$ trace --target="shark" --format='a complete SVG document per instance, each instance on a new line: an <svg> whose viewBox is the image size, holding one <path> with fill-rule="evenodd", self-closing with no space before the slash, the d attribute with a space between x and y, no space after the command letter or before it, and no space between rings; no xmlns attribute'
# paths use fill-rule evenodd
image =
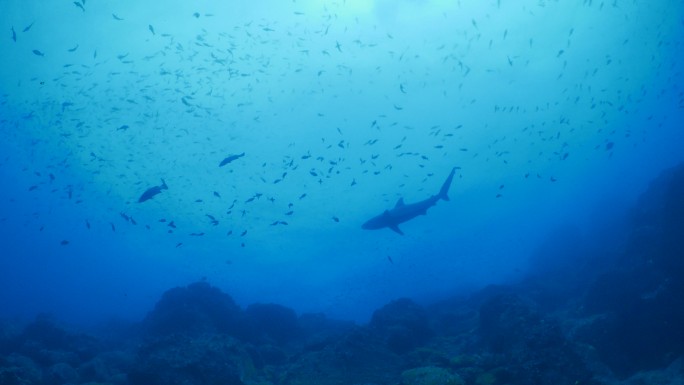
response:
<svg viewBox="0 0 684 385"><path fill-rule="evenodd" d="M399 224L410 220L420 215L425 215L430 207L434 206L440 200L449 201L448 192L456 170L461 167L454 167L442 185L440 190L437 194L419 202L408 204L404 202L403 197L398 200L396 204L392 209L386 210L381 214L370 219L362 225L362 229L373 230L384 228L388 228L401 235L404 235L403 231L399 228Z"/></svg>

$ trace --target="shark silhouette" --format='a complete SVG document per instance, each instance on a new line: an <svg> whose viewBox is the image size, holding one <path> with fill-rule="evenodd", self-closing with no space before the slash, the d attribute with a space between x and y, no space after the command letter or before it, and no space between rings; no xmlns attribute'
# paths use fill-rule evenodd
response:
<svg viewBox="0 0 684 385"><path fill-rule="evenodd" d="M386 227L401 235L405 235L398 226L398 225L414 218L420 215L425 215L428 209L436 204L441 199L449 202L448 191L452 182L455 170L460 167L454 167L443 184L438 194L418 202L410 204L405 204L402 197L398 200L394 208L385 211L381 214L372 218L364 223L362 226L363 229L370 230L380 229Z"/></svg>

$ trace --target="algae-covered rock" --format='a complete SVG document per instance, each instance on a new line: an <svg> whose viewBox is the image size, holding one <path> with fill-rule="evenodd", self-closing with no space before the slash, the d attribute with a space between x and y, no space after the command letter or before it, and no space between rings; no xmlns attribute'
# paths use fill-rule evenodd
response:
<svg viewBox="0 0 684 385"><path fill-rule="evenodd" d="M203 281L183 287L176 287L165 292L154 308L147 316L142 325L146 335L152 337L158 337L176 334L182 334L190 336L196 336L211 333L225 333L235 337L240 334L239 328L240 308L229 295Z"/></svg>
<svg viewBox="0 0 684 385"><path fill-rule="evenodd" d="M428 315L424 308L415 303L411 299L403 298L398 300L393 301L374 312L371 321L369 325L372 331L385 340L387 347L395 353L400 354L406 353L425 344L433 334L430 328Z"/></svg>
<svg viewBox="0 0 684 385"><path fill-rule="evenodd" d="M490 372L483 372L477 376L475 383L478 385L492 385L496 383L496 377L494 373Z"/></svg>
<svg viewBox="0 0 684 385"><path fill-rule="evenodd" d="M481 359L478 355L466 354L460 354L453 357L449 360L449 366L453 368L470 367L476 366L480 363Z"/></svg>
<svg viewBox="0 0 684 385"><path fill-rule="evenodd" d="M300 329L297 316L294 310L277 304L260 304L259 303L248 306L244 313L244 336L239 337L255 343L272 342L281 345L291 341L300 335Z"/></svg>
<svg viewBox="0 0 684 385"><path fill-rule="evenodd" d="M47 384L61 385L71 383L79 383L79 376L76 370L68 364L64 363L57 363L48 368L44 373L43 382Z"/></svg>
<svg viewBox="0 0 684 385"><path fill-rule="evenodd" d="M3 358L0 356L0 384L15 385L24 385L41 384L42 380L42 373L40 367L29 358L15 353Z"/></svg>
<svg viewBox="0 0 684 385"><path fill-rule="evenodd" d="M256 380L254 367L250 357L241 344L230 336L217 334L213 335L205 335L191 338L185 335L168 336L148 341L139 348L135 364L128 374L129 383L133 385L177 385L202 384L242 385L251 380Z"/></svg>
<svg viewBox="0 0 684 385"><path fill-rule="evenodd" d="M364 328L358 328L335 340L320 350L306 352L295 360L280 377L276 383L287 385L337 385L360 384L396 384L399 380L399 376L402 366L401 358L386 348L384 343Z"/></svg>
<svg viewBox="0 0 684 385"><path fill-rule="evenodd" d="M402 381L402 385L465 385L464 380L457 374L452 373L446 369L432 366L425 367L420 367L404 371L401 376Z"/></svg>

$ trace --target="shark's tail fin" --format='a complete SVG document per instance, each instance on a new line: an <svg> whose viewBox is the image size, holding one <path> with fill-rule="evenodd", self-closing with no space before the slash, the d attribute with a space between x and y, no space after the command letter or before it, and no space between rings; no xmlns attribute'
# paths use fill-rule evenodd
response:
<svg viewBox="0 0 684 385"><path fill-rule="evenodd" d="M443 184L438 195L438 198L447 201L451 200L450 199L448 195L448 191L452 182L455 172L456 168L457 169L461 167L454 167Z"/></svg>
<svg viewBox="0 0 684 385"><path fill-rule="evenodd" d="M162 186L161 184L160 189L168 189L168 187L164 179L161 179L162 183Z"/></svg>

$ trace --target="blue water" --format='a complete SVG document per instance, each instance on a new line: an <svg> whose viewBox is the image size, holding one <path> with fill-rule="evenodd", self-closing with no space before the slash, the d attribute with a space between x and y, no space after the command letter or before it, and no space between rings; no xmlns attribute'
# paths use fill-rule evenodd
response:
<svg viewBox="0 0 684 385"><path fill-rule="evenodd" d="M491 284L517 282L533 268L530 258L554 229L571 224L585 234L617 225L611 218L620 218L661 171L684 160L683 5L680 1L489 1L389 0L220 2L216 1L1 1L0 6L0 210L0 317L31 318L44 311L73 324L86 324L111 317L140 321L167 289L203 280L230 294L241 307L255 302L284 304L298 312L321 312L335 318L367 322L373 311L391 300L406 296L421 304L470 293ZM403 236L388 229L361 230L363 222L393 207L401 196L409 204L436 194L452 168L459 167L449 191L450 201L440 201L424 215L400 225ZM146 189L161 185L163 179L169 187L148 201L137 202ZM241 153L245 155L219 168L222 159Z"/></svg>

